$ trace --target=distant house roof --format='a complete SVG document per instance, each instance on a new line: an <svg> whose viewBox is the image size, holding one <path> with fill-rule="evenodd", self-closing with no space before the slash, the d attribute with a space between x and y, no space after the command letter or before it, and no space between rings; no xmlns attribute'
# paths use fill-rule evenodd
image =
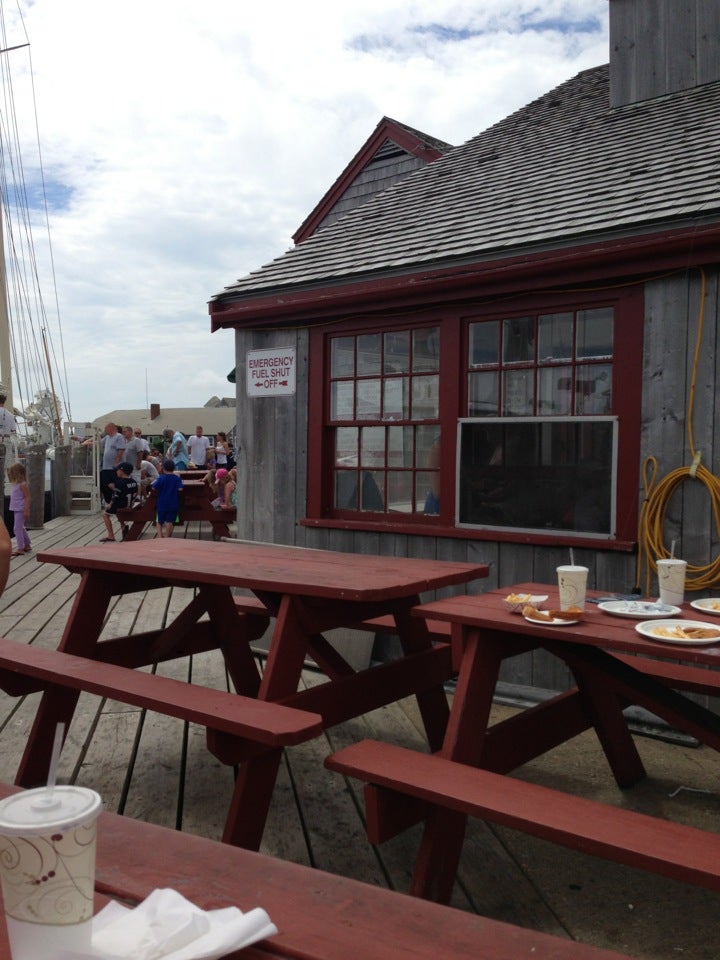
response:
<svg viewBox="0 0 720 960"><path fill-rule="evenodd" d="M204 434L213 435L220 431L230 434L236 429L237 409L233 406L208 406L197 408L162 408L158 416L152 420L148 409L134 410L113 410L91 422L94 428L101 429L110 421L120 426L139 427L145 436L160 436L165 429L179 430L187 435L194 434L197 426L202 425Z"/></svg>
<svg viewBox="0 0 720 960"><path fill-rule="evenodd" d="M417 272L473 264L560 247L690 225L693 229L718 220L720 209L720 83L711 83L673 94L614 109L609 108L608 66L587 70L379 194L275 260L225 288L209 304L214 328L234 325L253 312L253 302L261 299L281 305L296 291L307 291L308 301L329 288L387 278L400 282Z"/></svg>
<svg viewBox="0 0 720 960"><path fill-rule="evenodd" d="M318 230L334 222L349 211L365 203L375 195L428 163L433 162L453 147L449 144L390 118L384 116L371 135L293 236L294 243L301 243Z"/></svg>

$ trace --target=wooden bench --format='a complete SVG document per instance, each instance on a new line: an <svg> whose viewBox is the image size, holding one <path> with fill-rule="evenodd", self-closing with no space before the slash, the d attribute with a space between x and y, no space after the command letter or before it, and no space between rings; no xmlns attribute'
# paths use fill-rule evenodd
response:
<svg viewBox="0 0 720 960"><path fill-rule="evenodd" d="M422 802L519 830L570 848L720 891L720 835L583 798L410 749L365 739L339 751L325 760L328 768L378 787L415 798ZM368 833L371 838L381 832L376 828L377 811L368 806ZM376 793L366 790L366 804L375 803Z"/></svg>
<svg viewBox="0 0 720 960"><path fill-rule="evenodd" d="M258 747L272 748L301 743L322 733L322 719L316 714L301 710L184 682L120 666L26 644L0 637L0 688L12 696L20 696L54 687L87 692L202 725L207 729L208 748L224 762L239 762L223 759L234 746L234 758Z"/></svg>
<svg viewBox="0 0 720 960"><path fill-rule="evenodd" d="M279 930L275 936L231 956L250 960L302 958L306 960L345 960L354 956L369 960L438 960L521 960L628 960L626 955L496 921L479 915L431 903L423 903L399 893L297 864L103 811L99 820L96 876L97 910L108 897L134 905L159 887L174 888L204 910L235 906L246 912L256 907L264 908ZM5 940L4 924L0 924L0 956L10 956ZM9 795L14 789L0 783L0 798Z"/></svg>

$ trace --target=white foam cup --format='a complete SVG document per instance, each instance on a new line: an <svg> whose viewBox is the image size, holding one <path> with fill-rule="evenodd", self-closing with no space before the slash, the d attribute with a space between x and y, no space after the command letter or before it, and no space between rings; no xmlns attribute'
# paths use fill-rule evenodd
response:
<svg viewBox="0 0 720 960"><path fill-rule="evenodd" d="M102 808L101 797L92 789L68 785L22 791L0 801L0 878L12 960L53 960L65 950L90 953L93 913L97 818Z"/></svg>
<svg viewBox="0 0 720 960"><path fill-rule="evenodd" d="M587 567L576 565L562 565L557 567L560 610L565 610L574 606L584 609L589 571Z"/></svg>
<svg viewBox="0 0 720 960"><path fill-rule="evenodd" d="M657 567L659 587L659 600L666 605L679 605L683 603L684 599L687 562L678 558L657 559Z"/></svg>

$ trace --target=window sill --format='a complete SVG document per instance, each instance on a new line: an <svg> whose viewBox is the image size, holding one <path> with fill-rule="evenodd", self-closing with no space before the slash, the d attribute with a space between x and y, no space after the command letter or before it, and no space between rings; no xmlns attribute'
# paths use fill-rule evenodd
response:
<svg viewBox="0 0 720 960"><path fill-rule="evenodd" d="M552 534L489 530L462 528L443 525L441 521L429 518L425 520L412 523L374 520L369 517L362 520L331 518L306 518L300 521L300 526L329 529L352 530L431 537L451 538L502 543L518 543L545 546L587 548L603 551L623 552L630 553L636 549L637 543L633 540L593 538L589 537L570 537L561 531Z"/></svg>

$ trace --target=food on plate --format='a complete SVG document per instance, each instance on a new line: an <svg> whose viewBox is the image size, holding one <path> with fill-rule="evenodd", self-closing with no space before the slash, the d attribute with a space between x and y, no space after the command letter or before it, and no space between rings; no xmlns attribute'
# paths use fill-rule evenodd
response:
<svg viewBox="0 0 720 960"><path fill-rule="evenodd" d="M657 627L652 631L655 636L662 637L668 639L678 639L682 640L693 639L720 639L720 629L710 627L706 628L694 627L683 627L679 625L672 627Z"/></svg>
<svg viewBox="0 0 720 960"><path fill-rule="evenodd" d="M571 606L564 610L551 610L550 612L553 618L564 620L579 620L583 618L585 612L579 607L575 606Z"/></svg>
<svg viewBox="0 0 720 960"><path fill-rule="evenodd" d="M552 622L554 618L552 614L547 612L541 611L530 605L523 606L522 612L523 616L535 620L546 622Z"/></svg>

